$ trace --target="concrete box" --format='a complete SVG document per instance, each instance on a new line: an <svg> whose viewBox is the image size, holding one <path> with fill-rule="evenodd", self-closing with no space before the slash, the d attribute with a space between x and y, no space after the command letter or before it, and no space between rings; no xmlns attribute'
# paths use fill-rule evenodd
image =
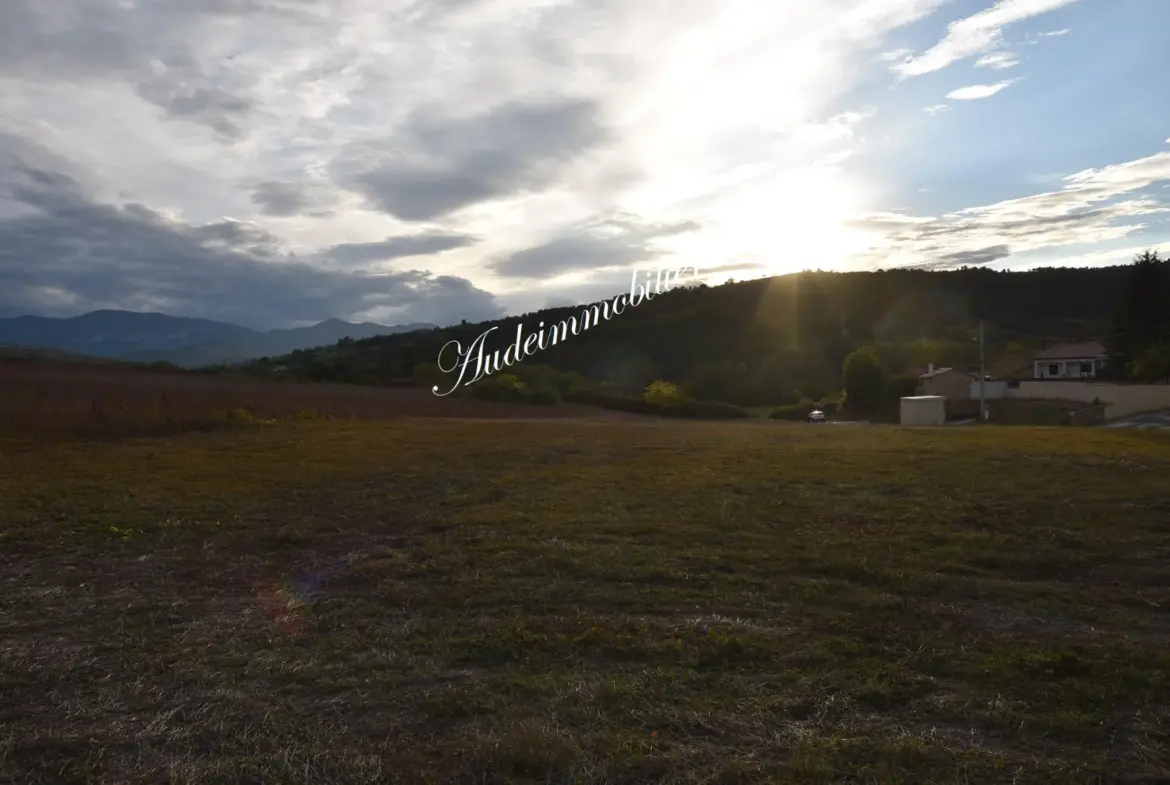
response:
<svg viewBox="0 0 1170 785"><path fill-rule="evenodd" d="M941 426L945 424L946 416L945 396L912 396L901 398L900 423L904 426Z"/></svg>

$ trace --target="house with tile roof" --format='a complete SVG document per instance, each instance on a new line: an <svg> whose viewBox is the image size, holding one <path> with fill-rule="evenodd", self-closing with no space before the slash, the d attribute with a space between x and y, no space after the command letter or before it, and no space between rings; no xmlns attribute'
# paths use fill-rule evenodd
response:
<svg viewBox="0 0 1170 785"><path fill-rule="evenodd" d="M1064 343L1053 346L1033 356L1034 379L1095 379L1109 360L1104 344L1098 340L1078 343Z"/></svg>
<svg viewBox="0 0 1170 785"><path fill-rule="evenodd" d="M920 385L925 395L943 396L949 401L963 400L969 398L969 386L973 378L978 380L978 374L949 367L934 368L933 363L928 366L926 372L918 375Z"/></svg>

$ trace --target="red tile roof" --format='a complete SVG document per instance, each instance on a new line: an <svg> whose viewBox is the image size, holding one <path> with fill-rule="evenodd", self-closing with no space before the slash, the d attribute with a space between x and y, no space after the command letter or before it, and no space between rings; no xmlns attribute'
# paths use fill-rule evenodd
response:
<svg viewBox="0 0 1170 785"><path fill-rule="evenodd" d="M1080 343L1069 343L1059 344L1043 351L1034 356L1035 360L1100 359L1106 359L1107 355L1105 347L1099 340Z"/></svg>
<svg viewBox="0 0 1170 785"><path fill-rule="evenodd" d="M963 371L949 367L944 367L942 368L937 368L932 372L926 372L918 374L918 378L923 379L933 378L946 373L955 372L978 379L978 374L970 371Z"/></svg>

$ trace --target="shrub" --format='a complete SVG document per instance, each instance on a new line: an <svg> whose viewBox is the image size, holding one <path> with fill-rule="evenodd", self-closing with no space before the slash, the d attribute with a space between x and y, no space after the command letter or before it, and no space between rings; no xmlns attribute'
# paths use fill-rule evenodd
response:
<svg viewBox="0 0 1170 785"><path fill-rule="evenodd" d="M500 402L523 402L528 388L515 374L502 374L498 376L486 376L463 388L469 396L477 399Z"/></svg>
<svg viewBox="0 0 1170 785"><path fill-rule="evenodd" d="M458 377L452 374L446 374L441 371L437 362L427 362L415 365L412 370L412 384L425 386L428 390L437 385L442 392L448 390Z"/></svg>
<svg viewBox="0 0 1170 785"><path fill-rule="evenodd" d="M659 406L679 406L688 400L676 385L662 380L658 380L645 387L644 398L647 403Z"/></svg>
<svg viewBox="0 0 1170 785"><path fill-rule="evenodd" d="M901 397L907 397L916 395L919 387L919 379L913 375L897 375L889 377L886 388L888 396L895 402L900 402Z"/></svg>
<svg viewBox="0 0 1170 785"><path fill-rule="evenodd" d="M520 392L521 398L524 402L537 405L554 405L560 403L562 399L561 392L551 380L543 379L534 383L525 385Z"/></svg>
<svg viewBox="0 0 1170 785"><path fill-rule="evenodd" d="M595 389L596 385L580 374L572 371L565 372L554 372L553 378L557 388L562 395L566 393L585 391Z"/></svg>
<svg viewBox="0 0 1170 785"><path fill-rule="evenodd" d="M886 373L875 353L869 349L861 349L852 353L846 358L843 368L843 374L846 391L854 408L867 411L879 411L885 408L887 389Z"/></svg>

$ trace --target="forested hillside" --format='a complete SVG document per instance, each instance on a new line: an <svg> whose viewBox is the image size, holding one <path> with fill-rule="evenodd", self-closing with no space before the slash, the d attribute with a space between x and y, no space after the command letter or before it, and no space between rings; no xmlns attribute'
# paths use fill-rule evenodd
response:
<svg viewBox="0 0 1170 785"><path fill-rule="evenodd" d="M1105 335L1132 266L1086 269L1057 268L1015 273L973 268L950 271L899 270L844 273L811 272L716 286L673 290L523 360L522 366L543 364L636 393L657 378L678 383L697 398L749 405L768 405L803 396L816 399L841 389L843 360L858 347L873 346L891 375L906 373L925 364L967 366L978 364L978 321L985 319L989 371L1006 376L1027 366L1030 349L1058 340L1080 340ZM257 375L376 384L412 377L418 366L433 367L444 344L455 339L465 348L490 326L499 328L488 339L488 353L514 342L518 322L527 333L581 314L584 306L551 309L496 321L341 343L331 348L299 352L250 364L247 371Z"/></svg>

